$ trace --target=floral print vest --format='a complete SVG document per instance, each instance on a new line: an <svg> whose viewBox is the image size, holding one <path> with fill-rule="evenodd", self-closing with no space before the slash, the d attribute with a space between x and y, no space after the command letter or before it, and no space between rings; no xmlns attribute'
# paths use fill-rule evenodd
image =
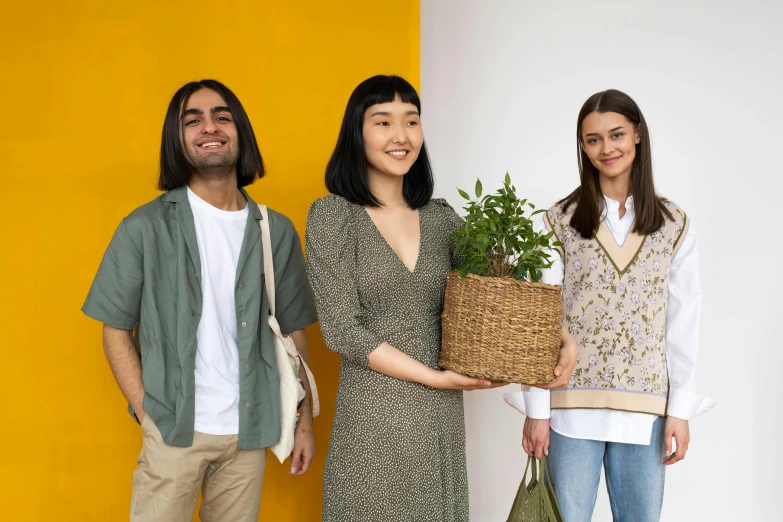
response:
<svg viewBox="0 0 783 522"><path fill-rule="evenodd" d="M606 224L602 222L594 238L584 239L569 225L574 206L564 209L560 204L553 207L544 215L547 226L563 244L559 249L565 266L563 288L563 323L579 345L579 357L567 389L551 390L551 408L600 408L665 415L668 389L665 334L670 264L680 246L688 227L688 219L684 212L671 202L664 202L675 220L667 219L660 230L645 236L631 232L622 247L618 246Z"/></svg>

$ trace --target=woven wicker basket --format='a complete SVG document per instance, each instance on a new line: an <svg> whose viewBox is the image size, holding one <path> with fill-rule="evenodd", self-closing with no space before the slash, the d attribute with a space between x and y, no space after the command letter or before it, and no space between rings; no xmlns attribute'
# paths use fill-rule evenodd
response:
<svg viewBox="0 0 783 522"><path fill-rule="evenodd" d="M545 384L556 380L553 372L559 357L561 340L562 310L561 287L537 283L530 283L507 278L481 277L471 274L462 278L455 272L448 275L442 325L442 344L440 367L473 377L527 384Z"/></svg>

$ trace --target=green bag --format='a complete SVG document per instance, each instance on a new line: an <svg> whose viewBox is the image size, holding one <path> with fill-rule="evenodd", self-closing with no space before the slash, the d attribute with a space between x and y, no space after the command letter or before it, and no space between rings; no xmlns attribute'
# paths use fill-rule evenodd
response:
<svg viewBox="0 0 783 522"><path fill-rule="evenodd" d="M540 463L540 470L538 470L537 461L533 456L529 456L524 475L513 504L507 522L564 522L564 518L557 502L546 465L546 457L542 455ZM530 482L526 485L527 472L530 467L532 462L532 472Z"/></svg>

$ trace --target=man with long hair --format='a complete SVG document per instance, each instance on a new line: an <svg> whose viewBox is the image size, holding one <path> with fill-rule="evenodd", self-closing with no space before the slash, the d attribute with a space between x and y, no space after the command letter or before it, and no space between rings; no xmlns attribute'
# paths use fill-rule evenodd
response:
<svg viewBox="0 0 783 522"><path fill-rule="evenodd" d="M272 332L267 320L270 307L264 281L273 276L276 290L276 317L284 334L290 334L307 363L306 327L316 321L315 307L307 279L300 242L291 220L269 210L274 274L264 274L260 222L263 214L243 188L265 174L263 163L248 116L234 93L216 80L204 80L183 85L170 101L163 128L158 186L164 193L123 219L109 244L82 311L103 324L103 345L110 367L134 417L142 426L143 444L133 479L131 521L190 522L200 490L202 494L201 520L257 521L267 446L277 444L281 434L279 379ZM314 455L311 412L305 399L296 432L290 472L298 476L307 472Z"/></svg>

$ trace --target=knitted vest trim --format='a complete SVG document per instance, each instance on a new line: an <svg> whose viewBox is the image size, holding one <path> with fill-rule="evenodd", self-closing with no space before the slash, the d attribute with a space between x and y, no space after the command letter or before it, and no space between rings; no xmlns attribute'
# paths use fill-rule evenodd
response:
<svg viewBox="0 0 783 522"><path fill-rule="evenodd" d="M594 238L601 247L607 254L615 269L622 276L627 272L641 251L647 236L631 232L622 247L618 245L607 225L602 221ZM672 256L676 255L681 245L689 226L687 215L683 214L684 224L675 241ZM562 242L558 235L557 231L550 220L548 213L543 213L544 219L548 231L555 230L555 239ZM565 256L563 246L556 248L564 260Z"/></svg>
<svg viewBox="0 0 783 522"><path fill-rule="evenodd" d="M597 389L593 388L581 388L577 389L551 389L551 409L583 408L592 409L608 409L632 412L644 412L664 416L666 411L667 401L667 396L638 391Z"/></svg>

